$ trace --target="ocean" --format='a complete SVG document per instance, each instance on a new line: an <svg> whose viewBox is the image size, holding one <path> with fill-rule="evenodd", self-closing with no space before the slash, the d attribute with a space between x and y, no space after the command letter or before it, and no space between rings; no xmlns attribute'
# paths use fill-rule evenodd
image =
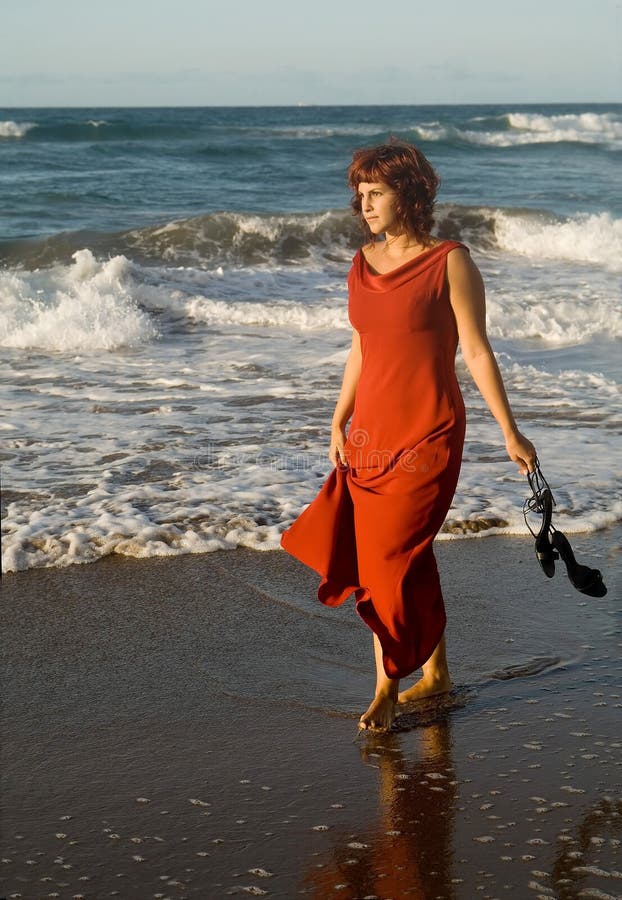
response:
<svg viewBox="0 0 622 900"><path fill-rule="evenodd" d="M330 423L350 342L345 276L362 237L350 210L345 174L353 150L397 136L417 143L441 175L434 233L466 242L486 281L489 332L520 428L533 441L556 500L555 523L569 533L602 529L622 519L619 455L622 232L622 105L505 105L476 106L387 106L242 108L0 109L0 342L2 346L2 571L85 563L113 553L140 558L241 547L276 550L282 532L314 496L329 472ZM467 437L460 483L439 539L479 538L498 533L527 533L522 511L527 483L506 456L501 434L458 356L457 368L468 411Z"/></svg>

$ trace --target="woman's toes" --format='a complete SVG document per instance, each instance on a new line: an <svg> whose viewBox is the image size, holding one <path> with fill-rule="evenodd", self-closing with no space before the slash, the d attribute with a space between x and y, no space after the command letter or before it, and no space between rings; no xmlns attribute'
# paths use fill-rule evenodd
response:
<svg viewBox="0 0 622 900"><path fill-rule="evenodd" d="M390 728L395 715L395 700L391 697L380 695L375 697L367 711L361 717L359 721L359 728L362 730L386 730Z"/></svg>

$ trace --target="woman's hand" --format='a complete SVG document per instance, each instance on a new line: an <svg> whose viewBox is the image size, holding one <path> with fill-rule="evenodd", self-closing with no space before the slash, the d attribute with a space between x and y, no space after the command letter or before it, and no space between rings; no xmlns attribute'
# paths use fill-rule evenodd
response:
<svg viewBox="0 0 622 900"><path fill-rule="evenodd" d="M345 428L334 424L331 429L331 439L329 453L329 458L334 467L347 467L347 462L344 447L346 439Z"/></svg>
<svg viewBox="0 0 622 900"><path fill-rule="evenodd" d="M533 444L517 430L506 439L506 450L511 460L516 463L521 474L526 475L534 469L536 457L536 450Z"/></svg>

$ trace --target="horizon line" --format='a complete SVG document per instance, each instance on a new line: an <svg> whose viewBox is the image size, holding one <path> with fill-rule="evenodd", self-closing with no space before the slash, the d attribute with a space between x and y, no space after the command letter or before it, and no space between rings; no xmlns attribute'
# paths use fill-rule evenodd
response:
<svg viewBox="0 0 622 900"><path fill-rule="evenodd" d="M452 103L448 102L402 103L373 103L369 104L357 103L314 103L308 102L260 104L235 103L227 104L129 104L60 104L0 105L0 109L113 109L258 109L353 108L429 107L448 106L452 107L485 106L506 106L510 105L531 106L579 106L583 105L622 106L622 100L605 101L601 100L570 100L512 101L508 100L491 102L483 101L475 101Z"/></svg>

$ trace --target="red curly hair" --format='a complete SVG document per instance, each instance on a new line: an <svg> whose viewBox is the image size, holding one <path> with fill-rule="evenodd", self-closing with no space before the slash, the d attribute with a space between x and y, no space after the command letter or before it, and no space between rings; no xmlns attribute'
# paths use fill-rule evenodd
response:
<svg viewBox="0 0 622 900"><path fill-rule="evenodd" d="M364 219L358 189L360 183L373 183L382 182L390 186L397 194L396 215L403 229L413 234L417 240L424 244L428 241L434 221L433 214L436 193L440 184L440 179L423 153L412 144L392 138L390 143L354 151L351 163L347 171L349 185L354 193L351 206L368 240L376 240Z"/></svg>

